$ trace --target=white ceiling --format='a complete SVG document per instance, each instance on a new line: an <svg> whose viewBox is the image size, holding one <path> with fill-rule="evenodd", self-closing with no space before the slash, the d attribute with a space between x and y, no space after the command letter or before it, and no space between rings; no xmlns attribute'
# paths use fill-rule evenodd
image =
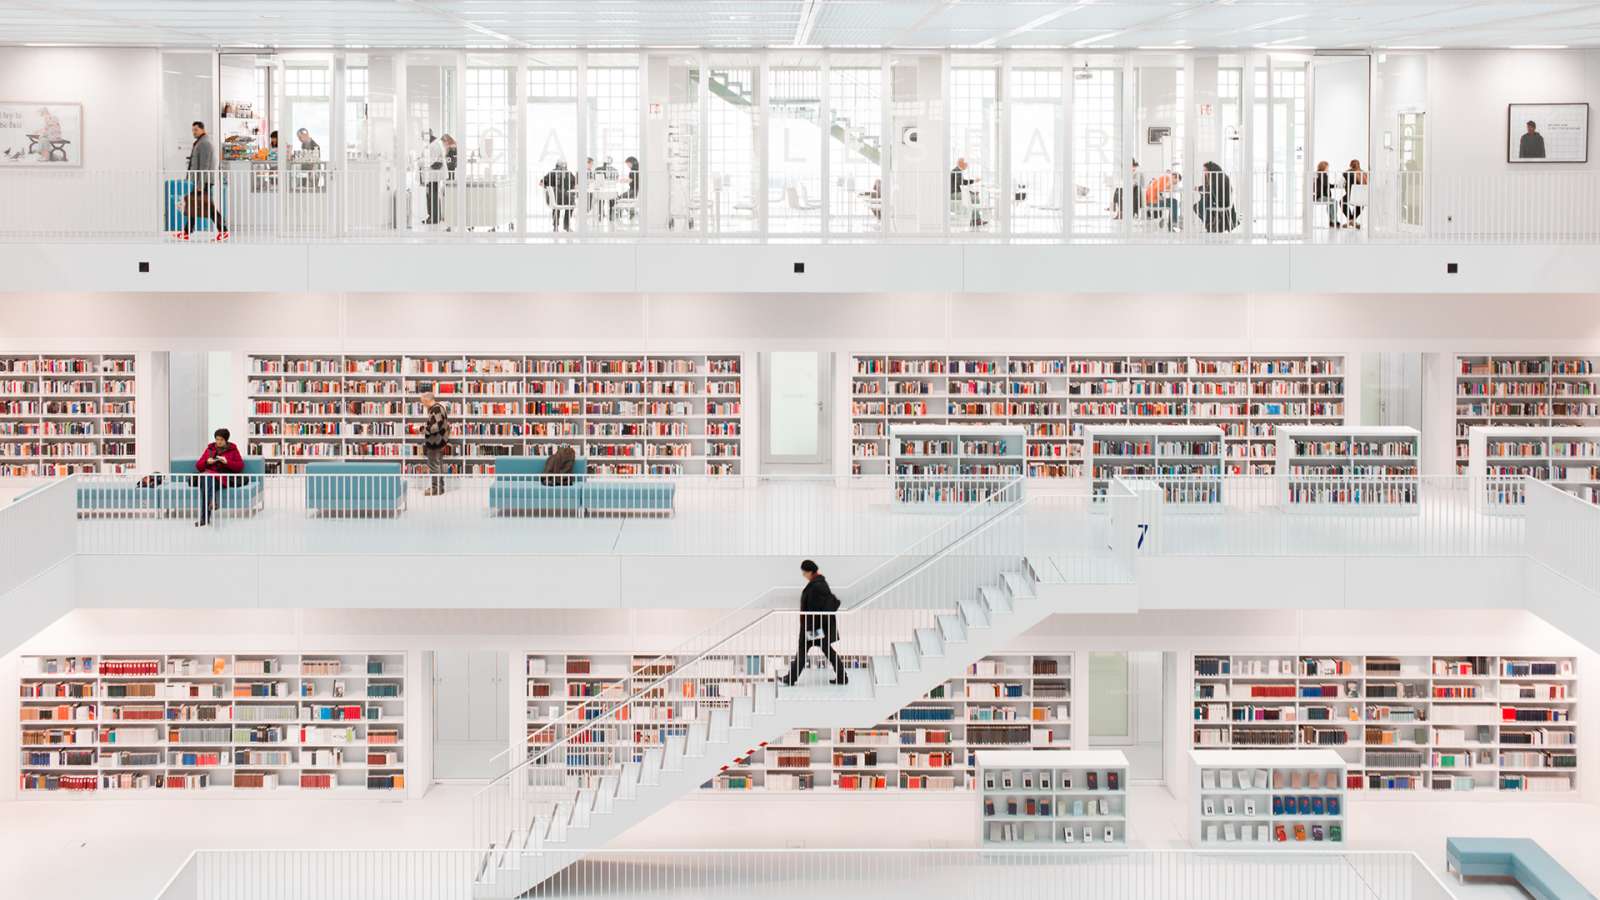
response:
<svg viewBox="0 0 1600 900"><path fill-rule="evenodd" d="M1185 45L1196 47L1374 47L1397 46L1490 47L1533 45L1600 47L1600 2L1593 0L945 0L0 0L0 43L198 46L538 47L565 46L695 46L1118 47Z"/></svg>

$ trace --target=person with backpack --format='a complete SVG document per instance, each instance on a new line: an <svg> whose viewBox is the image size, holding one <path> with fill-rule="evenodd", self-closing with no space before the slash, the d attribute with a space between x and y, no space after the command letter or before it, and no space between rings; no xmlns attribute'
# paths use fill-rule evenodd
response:
<svg viewBox="0 0 1600 900"><path fill-rule="evenodd" d="M423 495L432 496L444 493L445 483L443 476L445 469L444 457L448 451L448 442L450 427L447 408L430 392L421 394L420 401L426 417L422 432L424 454L428 471L433 477L429 488Z"/></svg>
<svg viewBox="0 0 1600 900"><path fill-rule="evenodd" d="M819 647L834 670L835 676L830 683L843 685L847 682L843 661L832 646L839 640L836 614L840 607L840 603L814 561L808 559L801 562L802 577L808 582L801 595L800 633L797 652L787 676L778 679L783 685L792 686L797 683L806 663L808 651L813 646Z"/></svg>

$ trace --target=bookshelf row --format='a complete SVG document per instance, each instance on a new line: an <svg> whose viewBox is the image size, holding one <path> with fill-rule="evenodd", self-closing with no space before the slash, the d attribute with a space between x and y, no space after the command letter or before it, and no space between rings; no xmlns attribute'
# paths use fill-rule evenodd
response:
<svg viewBox="0 0 1600 900"><path fill-rule="evenodd" d="M130 354L0 354L0 477L41 477L91 473L122 473L134 470L136 453L135 393L136 385L135 358Z"/></svg>
<svg viewBox="0 0 1600 900"><path fill-rule="evenodd" d="M25 796L58 796L104 792L175 790L287 790L365 792L402 790L405 785L405 657L404 653L356 654L140 654L23 656L20 663L19 784Z"/></svg>
<svg viewBox="0 0 1600 900"><path fill-rule="evenodd" d="M1122 752L1053 750L1027 751L984 750L977 754L979 845L1014 847L1050 845L1126 846L1128 804L1127 789L1128 761Z"/></svg>
<svg viewBox="0 0 1600 900"><path fill-rule="evenodd" d="M944 682L882 723L869 728L798 728L732 761L704 789L730 792L857 791L963 791L972 789L978 749L1066 749L1072 745L1072 655L1003 654L971 663L965 676ZM791 658L754 656L701 661L694 680L669 683L654 696L643 698L606 724L592 727L581 752L593 751L604 760L641 758L645 751L732 698L752 695L755 683L787 670ZM567 725L547 726L596 698L622 698L670 672L676 661L648 656L532 654L526 658L527 734L534 747L560 740ZM869 678L867 657L844 657L853 678Z"/></svg>
<svg viewBox="0 0 1600 900"><path fill-rule="evenodd" d="M1502 426L1528 429L1555 426L1600 427L1600 357L1565 355L1506 355L1460 354L1456 355L1455 408L1456 473L1461 474L1525 474L1541 480L1549 480L1592 501L1600 501L1600 472L1577 477L1566 474L1569 466L1560 459L1491 459L1489 471L1473 471L1470 456L1471 429L1478 426ZM1516 435L1506 435L1507 443L1521 440Z"/></svg>
<svg viewBox="0 0 1600 900"><path fill-rule="evenodd" d="M491 473L495 457L546 454L561 446L572 446L595 474L739 474L743 457L743 357L737 354L605 355L249 355L246 364L248 454L266 458L268 471L297 472L310 460L401 460L419 467L425 412L417 398L430 391L451 411L454 464L465 473Z"/></svg>
<svg viewBox="0 0 1600 900"><path fill-rule="evenodd" d="M1569 657L1330 655L1196 655L1194 663L1193 744L1197 749L1228 748L1244 750L1319 749L1335 752L1348 765L1347 788L1375 791L1574 791L1578 785L1575 659Z"/></svg>
<svg viewBox="0 0 1600 900"><path fill-rule="evenodd" d="M1251 844L1266 848L1294 850L1342 845L1347 837L1345 793L1348 780L1344 759L1328 750L1264 751L1193 750L1190 754L1191 788L1190 838L1192 846L1207 847L1231 844Z"/></svg>
<svg viewBox="0 0 1600 900"><path fill-rule="evenodd" d="M1275 427L1280 424L1338 424L1345 421L1345 357L1299 355L1173 356L1015 356L859 355L852 356L851 395L852 471L865 474L889 473L892 458L891 431L896 425L1014 425L1026 429L1027 474L1039 477L1082 477L1085 427L1092 425L1163 424L1217 425L1224 432L1228 473L1271 472Z"/></svg>

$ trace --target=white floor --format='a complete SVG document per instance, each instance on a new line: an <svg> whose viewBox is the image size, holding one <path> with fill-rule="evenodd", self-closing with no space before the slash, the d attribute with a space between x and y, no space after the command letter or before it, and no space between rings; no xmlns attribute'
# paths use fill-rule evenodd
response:
<svg viewBox="0 0 1600 900"><path fill-rule="evenodd" d="M280 797L155 797L0 803L0 870L6 877L5 897L60 896L63 873L69 873L72 895L151 899L194 848L470 848L471 785L433 787L422 800L399 802L287 795ZM1600 805L1568 802L1502 801L1497 797L1471 801L1358 800L1350 803L1350 850L1413 850L1442 876L1446 835L1523 836L1534 838L1592 890L1600 890L1600 854L1593 853L1594 836L1600 833ZM810 815L765 814L742 818L740 847L783 849L804 836L807 848L883 847L882 834L897 821L920 813L949 819L947 846L970 846L973 832L960 804L933 798L812 798L786 798L782 804L801 803ZM1186 808L1162 787L1134 786L1130 791L1130 844L1145 849L1186 847ZM759 798L696 798L661 814L722 818ZM617 849L714 846L679 827L668 845L642 831L625 836ZM1463 900L1521 897L1515 886L1493 883L1459 884L1448 876L1445 885Z"/></svg>

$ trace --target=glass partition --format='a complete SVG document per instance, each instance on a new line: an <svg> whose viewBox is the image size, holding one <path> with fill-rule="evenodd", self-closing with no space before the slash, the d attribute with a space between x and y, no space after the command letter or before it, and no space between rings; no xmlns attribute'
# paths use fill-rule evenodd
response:
<svg viewBox="0 0 1600 900"><path fill-rule="evenodd" d="M1184 106L1183 89L1183 69L1164 61L1141 63L1135 69L1137 96L1134 158L1144 188L1140 215L1134 221L1135 230L1181 231L1191 209L1184 198L1192 192L1193 174L1185 171L1183 156L1184 140L1181 112Z"/></svg>
<svg viewBox="0 0 1600 900"><path fill-rule="evenodd" d="M960 55L952 59L949 80L950 146L949 206L951 230L988 231L993 221L997 202L1003 191L997 144L999 114L999 64L987 55Z"/></svg>
<svg viewBox="0 0 1600 900"><path fill-rule="evenodd" d="M712 55L706 92L707 112L707 183L710 196L710 230L726 233L747 233L759 230L756 189L758 181L758 125L760 60L757 55Z"/></svg>
<svg viewBox="0 0 1600 900"><path fill-rule="evenodd" d="M890 56L890 134L886 145L889 152L887 192L884 200L889 230L909 234L943 232L948 218L950 180L945 153L947 134L941 123L943 116L944 65L941 55L931 53L913 54L896 53Z"/></svg>
<svg viewBox="0 0 1600 900"><path fill-rule="evenodd" d="M829 108L829 231L841 233L881 231L883 138L883 70L878 57L844 56L833 59L829 72L828 98Z"/></svg>
<svg viewBox="0 0 1600 900"><path fill-rule="evenodd" d="M822 217L822 170L821 71L816 65L794 64L794 59L785 59L781 65L776 63L769 69L768 230L774 233L820 233Z"/></svg>
<svg viewBox="0 0 1600 900"><path fill-rule="evenodd" d="M594 228L604 231L638 231L639 196L642 173L640 169L641 149L640 126L641 115L640 70L637 56L633 54L590 55L587 62L585 99L586 109L585 123L588 155L596 160L590 187Z"/></svg>
<svg viewBox="0 0 1600 900"><path fill-rule="evenodd" d="M661 151L647 154L647 168L644 180L649 220L647 224L652 231L686 232L705 229L700 206L704 144L702 138L700 83L701 71L700 55L693 53L648 56L649 121L648 145Z"/></svg>
<svg viewBox="0 0 1600 900"><path fill-rule="evenodd" d="M1124 216L1135 217L1142 209L1142 186L1132 157L1123 147L1121 119L1122 115L1122 70L1110 59L1087 60L1072 71L1072 141L1074 189L1074 232L1087 234L1110 233L1119 229Z"/></svg>
<svg viewBox="0 0 1600 900"><path fill-rule="evenodd" d="M441 230L452 227L454 212L447 208L447 185L459 160L459 144L452 148L455 137L449 134L456 111L456 71L454 54L413 54L408 57L406 69L406 89L405 134L408 157L406 164L412 200L406 208L407 226Z"/></svg>
<svg viewBox="0 0 1600 900"><path fill-rule="evenodd" d="M347 226L354 230L374 232L389 229L396 189L397 115L397 60L393 54L348 54L345 61L346 97L343 141L345 146L345 213Z"/></svg>
<svg viewBox="0 0 1600 900"><path fill-rule="evenodd" d="M516 216L514 188L515 168L515 131L511 95L518 68L504 55L470 55L466 61L462 88L463 128L454 148L458 161L448 188L460 192L461 218L467 230L497 230L511 227Z"/></svg>
<svg viewBox="0 0 1600 900"><path fill-rule="evenodd" d="M527 174L526 192L527 230L535 232L572 232L578 190L576 166L583 164L577 157L577 69L575 61L562 57L542 58L527 68L525 93Z"/></svg>
<svg viewBox="0 0 1600 900"><path fill-rule="evenodd" d="M1066 197L1062 168L1063 73L1060 65L1029 65L1012 67L1007 88L1007 109L1009 113L1010 197L1010 228L1016 234L1059 233L1062 229Z"/></svg>
<svg viewBox="0 0 1600 900"><path fill-rule="evenodd" d="M1251 122L1252 151L1257 172L1253 202L1256 232L1261 234L1292 235L1301 233L1307 193L1300 187L1306 183L1307 98L1308 84L1306 61L1273 57L1253 68L1254 101Z"/></svg>

